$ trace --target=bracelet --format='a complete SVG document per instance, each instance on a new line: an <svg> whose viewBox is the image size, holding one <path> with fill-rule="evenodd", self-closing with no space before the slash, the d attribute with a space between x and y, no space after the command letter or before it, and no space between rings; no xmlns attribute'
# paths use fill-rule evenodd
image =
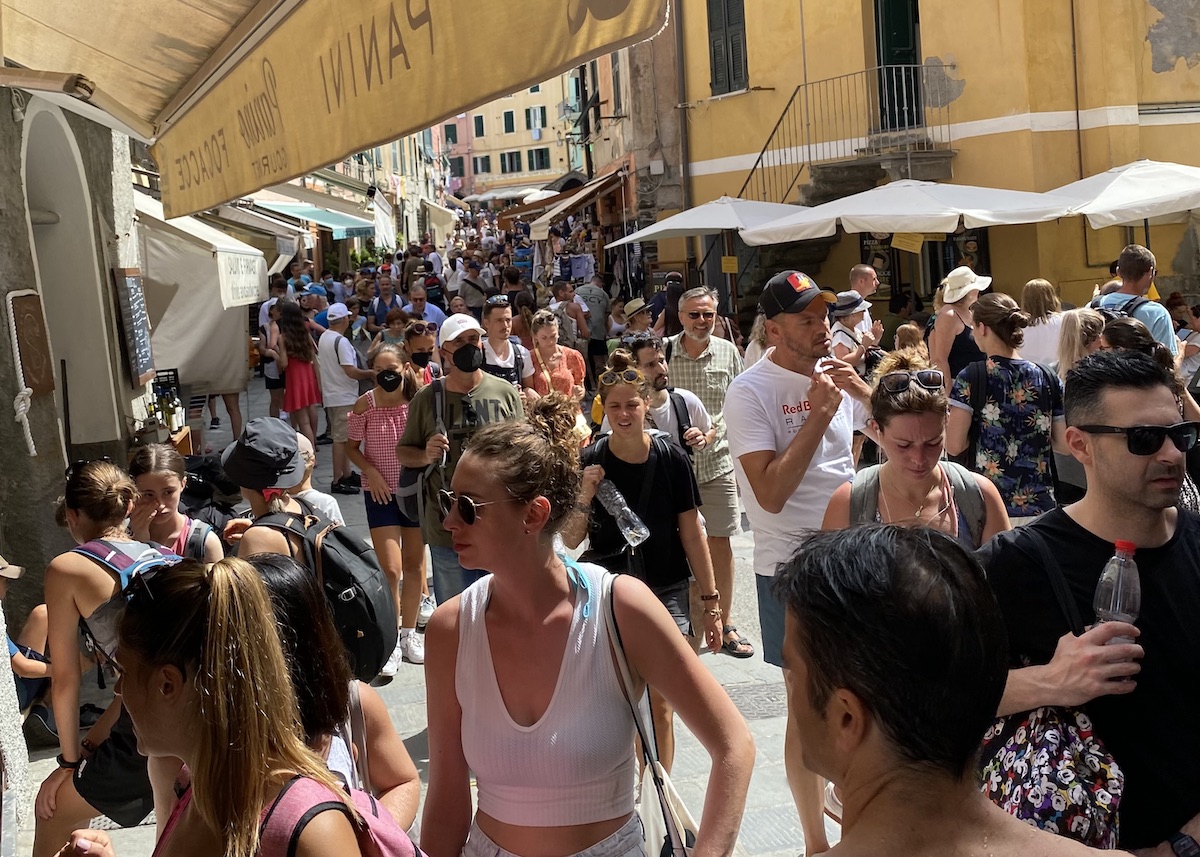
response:
<svg viewBox="0 0 1200 857"><path fill-rule="evenodd" d="M82 764L82 760L67 761L61 753L56 758L57 765L61 769L66 769L74 771L79 769Z"/></svg>
<svg viewBox="0 0 1200 857"><path fill-rule="evenodd" d="M717 600L721 597L719 591L715 591L711 594L707 595L701 595L700 600L705 602Z"/></svg>
<svg viewBox="0 0 1200 857"><path fill-rule="evenodd" d="M704 611L704 614L710 616L720 617L724 614L720 607L715 608L711 608Z"/></svg>

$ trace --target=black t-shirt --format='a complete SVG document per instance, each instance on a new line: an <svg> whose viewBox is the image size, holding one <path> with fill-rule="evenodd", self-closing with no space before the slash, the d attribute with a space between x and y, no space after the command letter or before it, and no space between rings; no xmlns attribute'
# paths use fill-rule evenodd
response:
<svg viewBox="0 0 1200 857"><path fill-rule="evenodd" d="M1119 813L1121 849L1147 848L1162 842L1200 811L1200 518L1180 509L1175 535L1158 548L1138 548L1135 555L1142 595L1139 642L1145 651L1135 690L1130 694L1101 696L1085 705L1097 733L1127 776ZM1084 529L1060 509L1048 512L1029 526L1000 534L978 552L1006 622L1012 668L1049 663L1059 638L1070 630L1027 532L1037 530L1058 561L1086 626L1094 623L1093 594L1101 573L1115 546Z"/></svg>
<svg viewBox="0 0 1200 857"><path fill-rule="evenodd" d="M649 461L641 464L631 464L616 457L606 444L593 444L582 452L582 467L598 463L604 468L605 478L613 482L633 511L641 517L652 536L636 549L642 554L646 571L646 583L653 588L660 588L686 581L691 573L678 529L678 514L700 507L701 500L693 471L686 453L673 441L662 435L652 443L650 455L657 458L649 498L643 503L641 494ZM589 538L596 562L618 573L627 571L626 559L620 553L626 543L614 520L598 499L592 499ZM602 454L597 451L599 446L604 446Z"/></svg>

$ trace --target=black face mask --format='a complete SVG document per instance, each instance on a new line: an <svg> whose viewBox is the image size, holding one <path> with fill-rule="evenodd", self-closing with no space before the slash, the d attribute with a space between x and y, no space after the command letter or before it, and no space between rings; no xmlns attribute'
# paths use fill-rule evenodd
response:
<svg viewBox="0 0 1200 857"><path fill-rule="evenodd" d="M391 369L386 369L377 373L377 384L384 390L389 393L394 392L401 386L403 380L401 375L398 371Z"/></svg>
<svg viewBox="0 0 1200 857"><path fill-rule="evenodd" d="M482 349L472 344L463 344L453 355L453 362L456 368L465 373L472 373L481 368L484 362L484 355Z"/></svg>
<svg viewBox="0 0 1200 857"><path fill-rule="evenodd" d="M426 367L431 363L433 356L433 352L416 352L411 354L410 359L413 364L422 369Z"/></svg>

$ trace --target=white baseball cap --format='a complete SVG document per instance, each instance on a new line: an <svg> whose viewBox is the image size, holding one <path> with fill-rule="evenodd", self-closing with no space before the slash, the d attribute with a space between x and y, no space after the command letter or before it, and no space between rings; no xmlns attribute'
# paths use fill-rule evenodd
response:
<svg viewBox="0 0 1200 857"><path fill-rule="evenodd" d="M331 304L327 311L327 319L332 322L348 318L350 316L350 312L343 302Z"/></svg>
<svg viewBox="0 0 1200 857"><path fill-rule="evenodd" d="M465 313L456 313L449 316L439 330L438 345L442 346L457 339L462 334L469 331L477 331L481 334L485 333L483 328L473 315Z"/></svg>

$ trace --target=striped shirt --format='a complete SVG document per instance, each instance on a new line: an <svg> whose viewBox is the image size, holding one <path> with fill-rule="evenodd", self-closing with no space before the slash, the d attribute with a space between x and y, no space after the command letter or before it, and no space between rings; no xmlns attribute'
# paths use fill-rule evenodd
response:
<svg viewBox="0 0 1200 857"><path fill-rule="evenodd" d="M724 399L729 385L742 370L742 359L736 347L729 341L712 335L703 352L694 359L687 353L683 340L685 334L681 333L668 339L670 383L675 387L689 390L699 398L708 412L717 431L716 440L711 446L694 452L693 463L698 483L704 483L725 475L733 471L723 414Z"/></svg>

